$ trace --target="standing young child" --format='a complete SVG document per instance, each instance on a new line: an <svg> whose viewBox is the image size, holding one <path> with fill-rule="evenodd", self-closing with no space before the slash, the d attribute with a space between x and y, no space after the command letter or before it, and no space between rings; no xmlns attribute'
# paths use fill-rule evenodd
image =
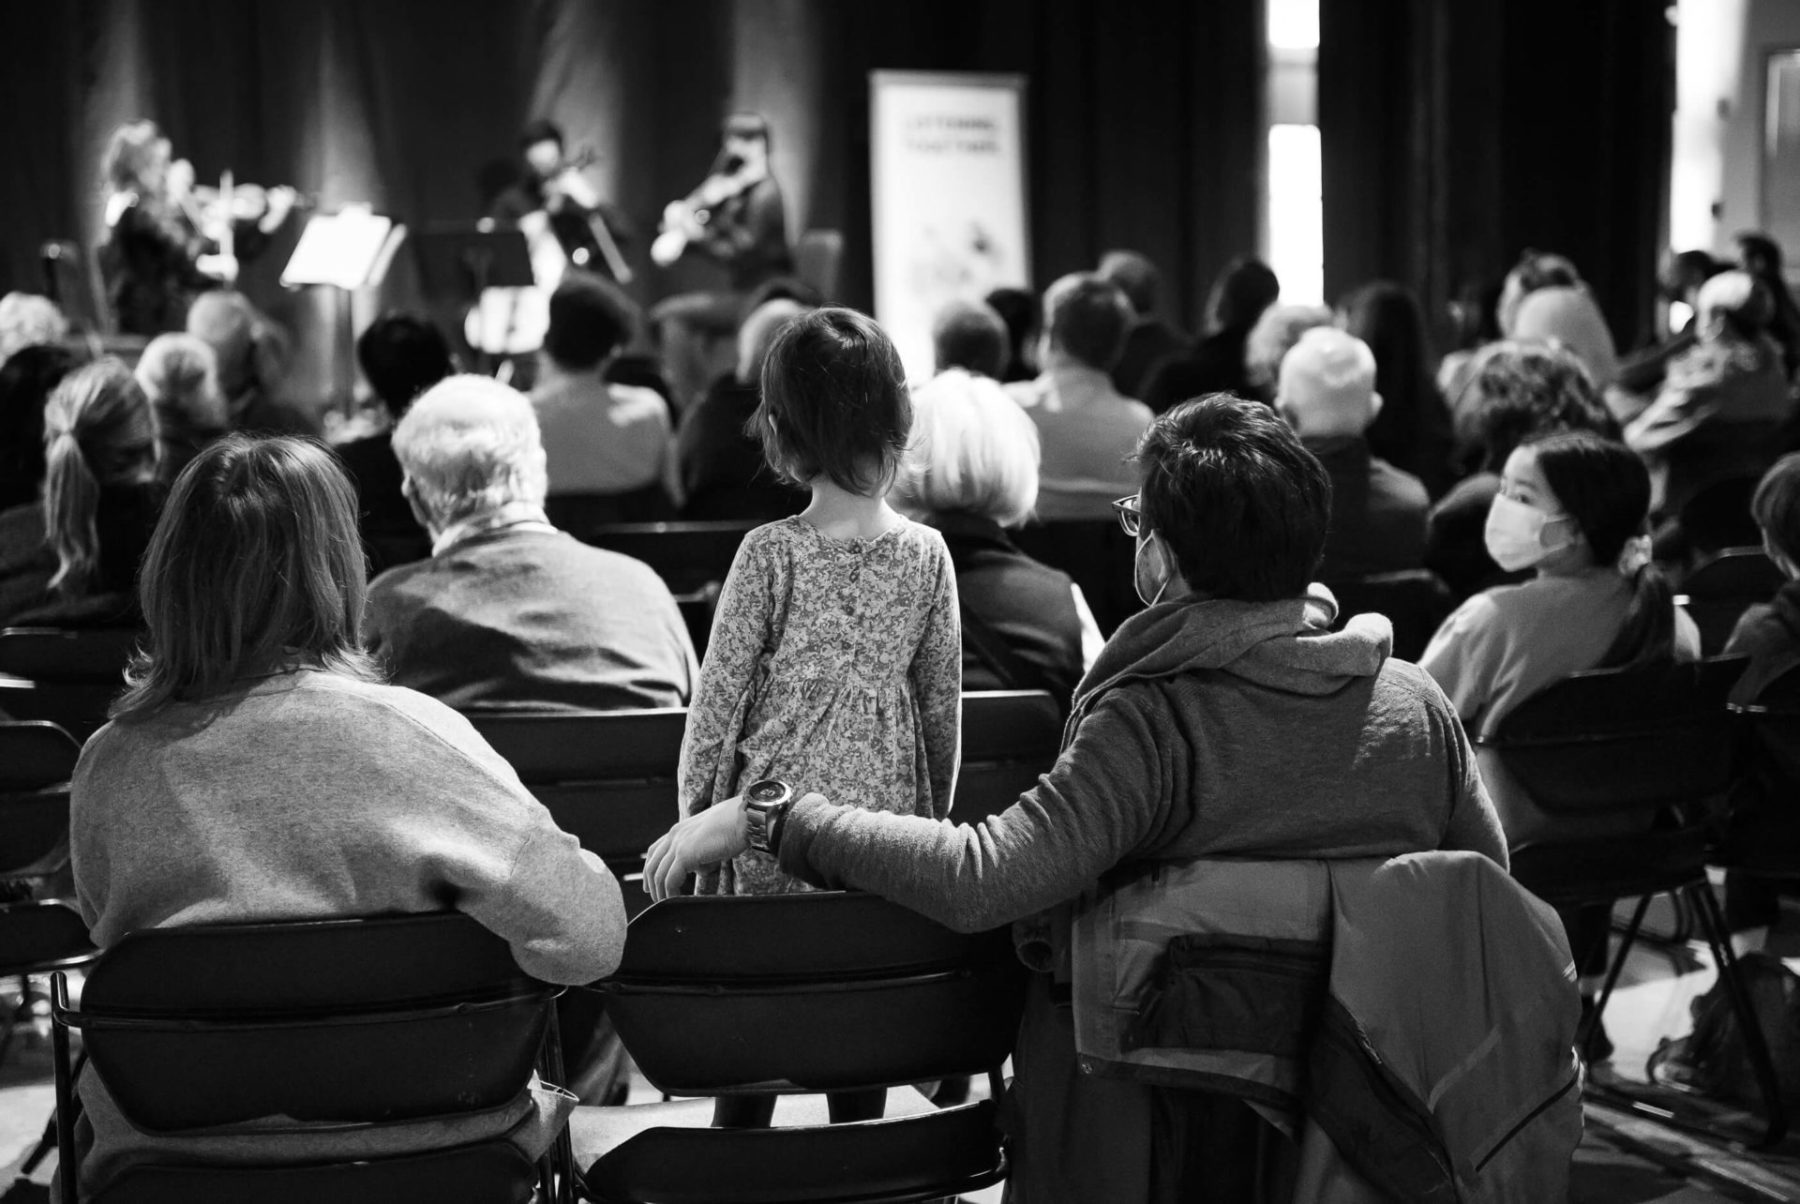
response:
<svg viewBox="0 0 1800 1204"><path fill-rule="evenodd" d="M959 754L962 656L957 592L950 559L940 534L897 513L885 501L911 428L911 403L898 353L876 322L854 311L828 307L795 319L774 341L761 377L762 401L750 422L772 470L811 491L811 504L797 516L763 526L747 535L724 585L699 683L692 701L679 769L679 793L684 817L732 797L757 780L773 777L863 808L943 818L950 807ZM768 894L806 889L761 852L749 851L699 878L697 894Z"/></svg>

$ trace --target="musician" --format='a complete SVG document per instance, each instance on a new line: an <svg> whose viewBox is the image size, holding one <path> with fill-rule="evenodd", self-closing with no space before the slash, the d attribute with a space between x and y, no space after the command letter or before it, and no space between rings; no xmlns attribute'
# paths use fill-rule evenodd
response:
<svg viewBox="0 0 1800 1204"><path fill-rule="evenodd" d="M745 295L768 279L792 272L792 260L786 233L784 201L779 187L769 169L770 131L767 119L756 113L734 113L723 125L721 150L707 179L684 201L673 202L665 212L664 231L652 253L659 263L667 267L687 249L696 249L723 265L729 272L732 292Z"/></svg>
<svg viewBox="0 0 1800 1204"><path fill-rule="evenodd" d="M291 187L263 189L246 186L225 199L195 188L192 164L172 158L170 142L150 120L124 124L112 133L103 160L103 173L109 192L105 209L106 238L99 255L111 302L122 332L148 335L181 330L191 301L200 291L236 282L239 259L252 257L286 218L298 198ZM237 254L221 254L228 240Z"/></svg>
<svg viewBox="0 0 1800 1204"><path fill-rule="evenodd" d="M534 215L542 213L570 265L611 275L621 283L629 283L630 273L616 253L620 244L629 242L629 231L619 212L601 200L592 183L582 174L580 162L568 158L562 129L548 120L530 122L519 138L525 167L522 178L501 193L491 207L489 217L526 226ZM611 253L600 244L603 234L612 241ZM554 287L556 281L539 282L545 287Z"/></svg>

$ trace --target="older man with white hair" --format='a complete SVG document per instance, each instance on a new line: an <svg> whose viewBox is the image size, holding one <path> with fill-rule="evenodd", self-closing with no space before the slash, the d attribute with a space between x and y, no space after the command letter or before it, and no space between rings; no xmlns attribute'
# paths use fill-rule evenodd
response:
<svg viewBox="0 0 1800 1204"><path fill-rule="evenodd" d="M1430 501L1422 482L1373 455L1364 434L1381 409L1381 397L1375 390L1376 363L1370 348L1359 339L1333 327L1307 329L1281 360L1275 406L1330 475L1332 487L1330 528L1317 578L1329 584L1422 566Z"/></svg>
<svg viewBox="0 0 1800 1204"><path fill-rule="evenodd" d="M434 385L415 402L394 431L393 448L403 470L403 492L433 541L431 558L383 572L370 586L368 617L370 649L385 660L395 681L463 710L626 709L686 705L696 674L696 657L676 604L664 583L649 567L628 557L583 545L545 519L546 459L534 411L526 396L485 376L460 375Z"/></svg>

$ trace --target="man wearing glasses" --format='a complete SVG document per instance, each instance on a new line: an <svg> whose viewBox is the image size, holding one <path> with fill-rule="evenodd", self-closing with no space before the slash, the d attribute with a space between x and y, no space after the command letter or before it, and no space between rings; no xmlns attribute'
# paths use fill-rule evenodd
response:
<svg viewBox="0 0 1800 1204"><path fill-rule="evenodd" d="M1138 446L1141 492L1113 504L1136 546L1135 585L1148 608L1121 625L1077 690L1061 756L1050 773L1008 810L972 827L835 806L799 781L768 794L776 803L730 801L678 825L651 848L644 880L655 898L680 893L691 871L754 845L775 853L784 869L820 887L873 891L957 929L976 931L1035 916L1071 899L1117 868L1203 857L1286 859L1382 858L1431 849L1473 849L1506 866L1506 843L1453 710L1425 672L1388 656L1392 632L1380 616L1358 616L1334 633L1335 602L1311 583L1327 535L1329 477L1282 420L1263 405L1218 395L1182 404L1155 421ZM1257 1142L1264 1123L1238 1099L1083 1074L1077 1069L1066 974L1034 974L1015 1058L1013 1187L1029 1202L1254 1198Z"/></svg>

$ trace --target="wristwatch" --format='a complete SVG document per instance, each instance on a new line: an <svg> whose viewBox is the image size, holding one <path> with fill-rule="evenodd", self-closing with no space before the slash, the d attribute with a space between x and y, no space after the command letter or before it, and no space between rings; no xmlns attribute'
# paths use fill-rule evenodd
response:
<svg viewBox="0 0 1800 1204"><path fill-rule="evenodd" d="M773 855L778 851L781 827L791 806L792 790L787 783L774 779L762 779L751 784L743 793L748 845L751 849Z"/></svg>

